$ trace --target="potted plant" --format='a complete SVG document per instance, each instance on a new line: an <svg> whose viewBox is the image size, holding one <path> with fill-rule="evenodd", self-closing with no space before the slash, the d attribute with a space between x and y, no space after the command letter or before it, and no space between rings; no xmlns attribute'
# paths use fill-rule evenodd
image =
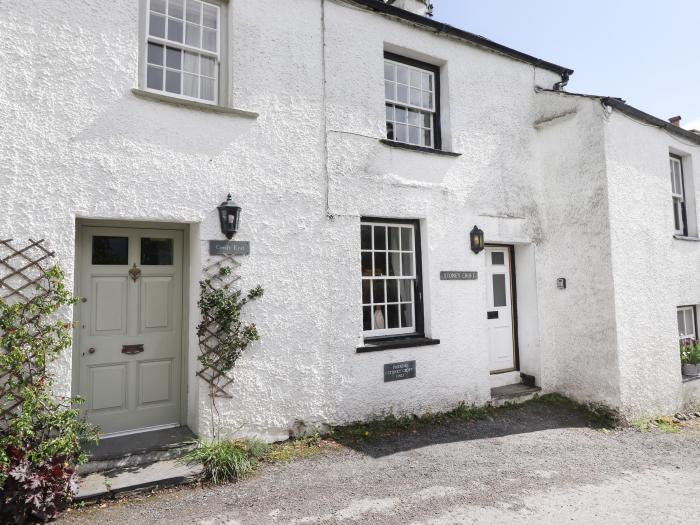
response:
<svg viewBox="0 0 700 525"><path fill-rule="evenodd" d="M700 376L700 341L689 339L681 341L680 351L682 367L682 374L686 376Z"/></svg>

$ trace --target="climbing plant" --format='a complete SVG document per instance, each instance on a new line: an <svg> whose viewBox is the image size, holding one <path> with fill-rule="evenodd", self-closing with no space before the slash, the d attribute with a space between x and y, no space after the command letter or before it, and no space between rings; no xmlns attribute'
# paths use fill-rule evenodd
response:
<svg viewBox="0 0 700 525"><path fill-rule="evenodd" d="M47 521L55 517L77 491L76 466L85 460L81 444L97 437L94 428L82 419L77 404L80 400L55 396L55 378L52 372L52 363L61 357L71 344L72 323L63 318L66 308L77 301L65 287L63 272L56 266L46 269L28 256L25 250L13 250L5 257L0 256L0 523L21 523L31 520ZM11 246L7 241L1 241L3 247Z"/></svg>
<svg viewBox="0 0 700 525"><path fill-rule="evenodd" d="M200 282L200 297L198 303L202 318L197 330L200 346L199 360L201 367L197 374L209 384L213 418L216 411L215 399L231 397L226 388L233 383L232 371L245 350L250 344L260 338L256 325L245 321L242 316L243 310L247 303L263 296L264 290L259 285L245 293L234 285L240 279L233 271L238 264L231 256L217 261L205 270L208 277ZM212 438L217 439L215 427L212 423Z"/></svg>

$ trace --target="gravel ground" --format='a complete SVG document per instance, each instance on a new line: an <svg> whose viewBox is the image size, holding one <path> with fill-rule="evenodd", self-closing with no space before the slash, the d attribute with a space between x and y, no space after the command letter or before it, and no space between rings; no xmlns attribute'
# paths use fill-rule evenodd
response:
<svg viewBox="0 0 700 525"><path fill-rule="evenodd" d="M257 475L240 483L216 487L186 488L67 513L59 523L100 524L191 523L200 525L353 523L390 524L594 523L695 523L700 512L700 420L687 423L680 433L593 430L587 426L580 414L558 407L535 404L499 413L496 419L437 427L399 438L363 444L354 449L342 448L308 459L266 466Z"/></svg>

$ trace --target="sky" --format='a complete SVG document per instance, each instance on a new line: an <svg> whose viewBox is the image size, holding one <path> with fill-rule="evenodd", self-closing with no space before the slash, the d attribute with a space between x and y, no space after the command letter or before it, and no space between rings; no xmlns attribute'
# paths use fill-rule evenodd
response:
<svg viewBox="0 0 700 525"><path fill-rule="evenodd" d="M534 56L575 70L566 91L624 98L628 104L663 119L681 115L683 127L700 129L700 0L586 0L582 2L567 2L560 0L431 0L435 7L434 18Z"/></svg>

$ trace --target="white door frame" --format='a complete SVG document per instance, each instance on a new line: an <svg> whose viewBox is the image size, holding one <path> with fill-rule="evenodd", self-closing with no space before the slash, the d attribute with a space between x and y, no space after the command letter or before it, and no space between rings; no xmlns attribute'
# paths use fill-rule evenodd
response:
<svg viewBox="0 0 700 525"><path fill-rule="evenodd" d="M174 230L183 232L182 305L181 350L181 367L180 410L179 425L186 426L188 417L189 363L189 320L190 290L189 284L190 268L190 231L189 224L157 222L83 219L77 218L76 222L74 246L75 250L74 259L73 292L75 296L80 297L80 281L81 267L80 263L83 247L81 241L82 236L80 232L82 227L102 227L132 229ZM73 318L74 322L72 352L71 396L76 396L80 394L80 331L77 321L81 310L77 304L73 309ZM130 434L128 431L120 434Z"/></svg>
<svg viewBox="0 0 700 525"><path fill-rule="evenodd" d="M511 313L512 338L513 352L513 368L498 370L491 370L490 375L502 374L512 372L516 372L520 370L520 358L519 353L518 330L517 295L515 257L515 246L510 244L486 243L484 248L495 248L506 249L508 253L509 263L509 269ZM485 255L488 250L484 250Z"/></svg>

